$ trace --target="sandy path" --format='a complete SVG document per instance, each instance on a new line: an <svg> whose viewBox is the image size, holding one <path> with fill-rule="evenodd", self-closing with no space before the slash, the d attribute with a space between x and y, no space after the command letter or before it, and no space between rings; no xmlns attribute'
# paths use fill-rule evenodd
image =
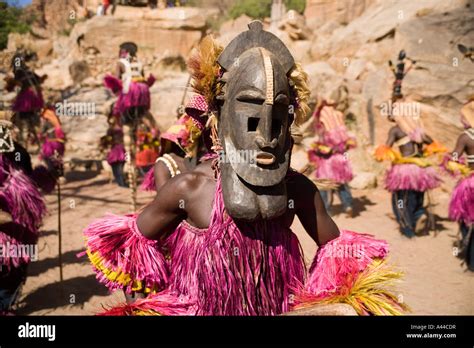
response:
<svg viewBox="0 0 474 348"><path fill-rule="evenodd" d="M121 293L110 295L105 288L97 283L93 272L85 257L78 259L75 255L83 250L83 239L81 231L94 219L103 216L106 212L125 213L128 208L128 190L120 188L101 176L91 177L94 173L75 173L74 177L64 185L62 198L63 262L64 281L61 287L59 280L57 229L57 203L55 194L47 197L50 215L45 219L42 235L39 242L39 260L30 265L28 279L24 287L19 305L19 313L27 315L88 315L101 310L101 304L114 304L122 299ZM405 274L404 282L399 284L398 292L411 307L414 314L474 314L474 273L467 272L460 264L460 260L453 256L453 242L456 238L457 228L456 224L445 220L449 194L439 189L434 194L437 204L435 211L439 217L439 233L410 240L401 236L391 213L389 193L380 188L368 191L354 191L356 217L348 218L340 214L333 217L339 227L362 232L369 232L388 241L391 246L391 259ZM300 238L307 261L311 262L316 246L305 234L297 220L293 228ZM143 204L152 199L152 195L147 193L139 193L139 202Z"/></svg>

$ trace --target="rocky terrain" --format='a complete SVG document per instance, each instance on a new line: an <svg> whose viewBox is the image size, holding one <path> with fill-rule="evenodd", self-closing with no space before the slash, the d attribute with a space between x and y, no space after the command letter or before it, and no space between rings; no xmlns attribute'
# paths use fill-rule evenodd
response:
<svg viewBox="0 0 474 348"><path fill-rule="evenodd" d="M275 23L266 20L265 25L285 41L298 61L302 62L310 77L313 102L318 98L326 97L342 83L349 88L351 114L356 115L356 122L352 125L361 145L354 155L357 173L380 171L380 167L371 160L372 145L382 143L390 125L380 113L379 106L389 99L394 78L387 64L389 59L395 60L400 50L405 49L409 57L418 63L405 79L403 87L404 94L421 105L421 116L427 128L434 138L451 148L461 127L458 118L460 107L474 88L474 71L472 63L456 49L457 44L474 45L474 0L426 0L415 2L408 0L387 1L377 0L309 0L304 17L291 10ZM119 43L130 40L136 42L147 73L153 73L159 80L152 89L152 112L163 129L171 124L187 90L188 75L184 65L192 49L205 34L213 33L224 45L244 29L251 19L245 16L222 23L218 31L211 29L209 23L220 15L218 8L193 8L187 7L158 10L119 6L114 16L96 17L94 13L98 1L86 1L70 0L59 2L48 0L34 0L30 8L40 20L29 35L10 34L8 49L0 53L0 62L4 62L0 75L1 80L7 69L6 58L19 47L25 47L38 52L37 73L49 75L44 87L52 92L62 92L62 100L95 103L95 117L67 119L62 120L68 135L68 156L96 158L96 142L106 128L104 116L108 111L114 96L102 86L103 75L113 68ZM0 97L6 106L13 97L13 93ZM310 127L306 127L306 135L311 136Z"/></svg>

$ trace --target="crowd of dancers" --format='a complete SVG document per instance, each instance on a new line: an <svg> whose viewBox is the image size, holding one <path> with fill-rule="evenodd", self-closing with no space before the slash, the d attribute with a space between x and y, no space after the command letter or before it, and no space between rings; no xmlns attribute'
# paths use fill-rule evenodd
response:
<svg viewBox="0 0 474 348"><path fill-rule="evenodd" d="M349 152L358 146L346 123L349 105L348 89L341 85L327 100L320 97L313 113L315 139L308 151L308 161L315 170L307 177L289 167L293 142L291 126L302 124L309 114L307 76L282 42L256 21L224 49L210 37L204 38L188 63L194 93L174 124L164 132L160 131L150 111L150 88L156 80L152 75L146 77L138 55L138 46L131 41L121 44L115 71L105 77L104 83L117 97L108 117L108 131L99 141L118 185L130 191L130 214L124 216L110 215L91 223L84 232L87 243L87 253L99 280L111 290L124 291L127 302L105 312L114 315L164 314L169 315L274 315L316 304L342 302L350 304L358 314L402 314L408 309L385 286L386 279L399 277L385 262L389 244L371 236L338 229L331 217L334 193L339 196L345 213L352 217L353 201L349 185L353 177ZM12 59L12 74L7 81L7 89L18 93L11 107L13 119L4 111L0 120L0 205L1 211L0 239L4 253L0 255L0 312L9 313L25 280L31 255L7 255L5 251L36 243L46 208L42 194L51 193L62 174L66 138L51 99L44 103L41 85L47 76L38 76L28 66L28 55L20 52ZM388 114L386 122L393 122L386 144L376 148L375 159L392 163L385 176L385 188L391 192L393 211L403 235L409 238L428 233L431 227L430 212L425 203L426 193L440 185L442 170L459 179L449 204L449 217L461 225L460 253L470 271L474 270L472 243L474 189L474 96L461 108L461 121L465 129L451 153L428 135L419 117ZM307 275L297 238L289 228L296 215L319 248ZM408 70L400 63L394 71L396 79L391 103L411 102L401 94L401 81ZM140 180L142 190L156 191L156 198L137 213L136 193ZM227 156L237 150L254 154L250 163L239 162L239 156ZM43 164L33 168L29 153L36 147ZM337 252L350 250L343 257ZM241 64L233 64L236 56Z"/></svg>

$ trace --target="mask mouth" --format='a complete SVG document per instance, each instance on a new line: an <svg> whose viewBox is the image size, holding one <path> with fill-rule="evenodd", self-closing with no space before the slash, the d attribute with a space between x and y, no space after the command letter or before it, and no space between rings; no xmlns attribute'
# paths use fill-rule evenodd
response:
<svg viewBox="0 0 474 348"><path fill-rule="evenodd" d="M260 152L256 155L255 159L257 164L264 165L270 165L274 163L276 159L276 157L272 154L268 152Z"/></svg>

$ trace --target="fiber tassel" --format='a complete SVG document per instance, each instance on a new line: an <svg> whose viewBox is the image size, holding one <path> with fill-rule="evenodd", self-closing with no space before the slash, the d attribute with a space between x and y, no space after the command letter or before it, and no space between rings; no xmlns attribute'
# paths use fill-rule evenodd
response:
<svg viewBox="0 0 474 348"><path fill-rule="evenodd" d="M125 303L106 310L98 315L102 316L186 316L195 315L196 309L195 305L185 296L179 296L171 291L165 290L165 291L155 294L143 299L139 299L133 303L129 304Z"/></svg>
<svg viewBox="0 0 474 348"><path fill-rule="evenodd" d="M388 267L384 259L388 253L388 243L382 240L378 240L367 234L360 234L342 229L340 236L319 248L310 270L310 274L303 290L296 293L294 304L295 309L303 308L322 303L346 303L352 306L359 315L399 315L408 310L407 306L398 302L396 298L386 287L392 284L394 280L398 279L402 276Z"/></svg>
<svg viewBox="0 0 474 348"><path fill-rule="evenodd" d="M110 75L106 75L104 78L104 83L105 87L109 88L114 94L117 94L121 92L123 88L123 86L122 81L114 76Z"/></svg>
<svg viewBox="0 0 474 348"><path fill-rule="evenodd" d="M110 214L105 217L92 223L84 231L87 247L87 254L95 269L98 280L112 290L122 289L128 293L137 292L143 292L147 293L161 291L167 286L169 274L168 266L164 256L159 249L159 245L157 241L147 239L140 233L136 224L136 215L119 216Z"/></svg>
<svg viewBox="0 0 474 348"><path fill-rule="evenodd" d="M31 251L28 249L37 243L38 235L15 223L5 223L7 224L2 224L0 234L0 244L3 248L3 252L0 252L0 268L6 267L7 273L12 268L16 268L23 264L28 264L31 260L31 252L22 252L17 254L18 251L23 250ZM9 251L13 249L17 252L14 255Z"/></svg>
<svg viewBox="0 0 474 348"><path fill-rule="evenodd" d="M408 306L400 301L389 289L394 283L402 277L402 273L394 271L387 265L385 260L381 260L377 259L368 265L366 269L360 272L354 269L349 272L339 288L335 291L318 294L307 292L300 293L295 298L295 309L307 308L319 304L344 303L351 305L359 315L402 315L410 310Z"/></svg>
<svg viewBox="0 0 474 348"><path fill-rule="evenodd" d="M451 220L458 221L462 221L468 225L474 223L474 175L470 175L470 176L458 182L452 193L451 200L449 206L449 216Z"/></svg>
<svg viewBox="0 0 474 348"><path fill-rule="evenodd" d="M28 230L36 232L40 226L46 213L46 205L39 191L33 182L21 171L14 169L3 159L3 165L0 170L8 175L5 180L0 190L0 197L6 202L8 211L11 215L14 222L27 228Z"/></svg>
<svg viewBox="0 0 474 348"><path fill-rule="evenodd" d="M351 181L353 177L353 173L350 162L343 154L336 153L330 156L329 158L319 157L316 158L316 170L315 174L317 179L326 179L331 180L339 184L343 184Z"/></svg>
<svg viewBox="0 0 474 348"><path fill-rule="evenodd" d="M361 234L350 231L342 230L339 237L327 243L319 248L310 269L310 273L305 286L305 291L316 294L327 293L335 291L345 282L347 276L352 273L362 271L371 263L374 258L384 258L388 253L388 242L376 239L372 236L367 234Z"/></svg>
<svg viewBox="0 0 474 348"><path fill-rule="evenodd" d="M421 167L416 164L395 164L387 171L385 179L385 188L391 192L401 190L411 190L423 192L438 187L441 183L441 178L435 168L430 166L426 167Z"/></svg>
<svg viewBox="0 0 474 348"><path fill-rule="evenodd" d="M377 161L388 161L393 162L400 158L401 154L397 151L386 145L379 145L375 151L374 156Z"/></svg>
<svg viewBox="0 0 474 348"><path fill-rule="evenodd" d="M154 172L154 165L146 174L144 177L144 179L140 187L141 190L146 191L154 191L156 190Z"/></svg>
<svg viewBox="0 0 474 348"><path fill-rule="evenodd" d="M147 83L148 87L152 87L156 81L156 79L154 75L152 74L150 74L146 82L146 85Z"/></svg>
<svg viewBox="0 0 474 348"><path fill-rule="evenodd" d="M170 278L170 288L178 293L188 295L195 300L198 308L196 315L277 315L288 311L293 288L297 282L303 282L305 274L304 264L297 236L288 228L282 228L283 222L278 219L253 223L237 223L226 214L222 194L220 178L217 185L211 222L209 228L203 230L194 228L184 221L165 243L171 252L172 274Z"/></svg>
<svg viewBox="0 0 474 348"><path fill-rule="evenodd" d="M31 176L31 177L36 184L43 192L47 194L51 193L54 189L56 185L56 180L53 176L44 165L40 165L36 167L35 167Z"/></svg>

